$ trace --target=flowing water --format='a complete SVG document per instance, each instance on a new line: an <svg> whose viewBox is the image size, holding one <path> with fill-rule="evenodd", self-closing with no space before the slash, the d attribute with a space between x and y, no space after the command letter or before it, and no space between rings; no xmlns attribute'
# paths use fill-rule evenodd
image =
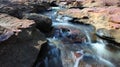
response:
<svg viewBox="0 0 120 67"><path fill-rule="evenodd" d="M117 58L117 55L118 57L120 53L117 54L113 53L110 51L106 49L106 45L104 41L100 39L93 40L94 38L94 37L93 33L95 32L95 28L93 26L89 25L83 25L70 23L68 20L70 20L73 18L67 16L59 15L57 13L58 10L62 10L63 8L58 7L54 7L51 11L44 14L45 15L52 19L53 23L54 30L52 36L47 38L49 42L47 43L49 43L48 48L49 46L49 50L48 51L45 47L43 51L47 51L46 55L42 61L38 63L35 67L116 67L111 61L111 57L112 59L114 58L113 55L115 54Z"/></svg>

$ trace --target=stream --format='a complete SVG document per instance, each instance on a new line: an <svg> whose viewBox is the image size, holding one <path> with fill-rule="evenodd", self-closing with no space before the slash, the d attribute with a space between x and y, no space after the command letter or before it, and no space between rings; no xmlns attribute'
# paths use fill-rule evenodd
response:
<svg viewBox="0 0 120 67"><path fill-rule="evenodd" d="M46 38L48 39L48 44L46 44L46 48L44 45L41 49L41 54L40 54L43 59L39 59L39 62L36 63L34 67L116 67L114 63L111 62L112 59L111 58L114 54L110 52L110 51L106 49L106 42L98 38L95 39L94 35L95 31L95 30L94 26L87 24L78 24L69 22L69 20L72 20L72 17L71 17L60 15L57 14L57 11L60 10L65 9L63 8L57 7L53 7L52 10L44 14L45 15L52 19L53 23L53 24L54 29L50 37ZM42 55L43 54L45 55Z"/></svg>

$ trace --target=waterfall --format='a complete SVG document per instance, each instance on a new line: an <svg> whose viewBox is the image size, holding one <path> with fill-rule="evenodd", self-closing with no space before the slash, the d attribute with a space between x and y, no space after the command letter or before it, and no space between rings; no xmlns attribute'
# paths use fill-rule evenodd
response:
<svg viewBox="0 0 120 67"><path fill-rule="evenodd" d="M66 63L66 67L79 67L79 64L81 60L84 61L82 60L87 60L83 62L87 63L85 65L85 67L92 67L92 65L90 64L96 63L96 64L105 66L110 67L115 67L114 64L112 64L108 59L104 59L107 57L109 57L111 55L110 50L109 52L106 48L105 42L103 40L99 39L98 42L94 43L92 41L92 37L91 32L93 32L93 29L89 26L75 24L69 23L68 19L69 20L73 19L70 17L65 16L61 15L57 15L57 10L59 10L62 8L56 7L51 8L55 10L51 12L44 15L48 15L53 20L53 24L52 26L56 28L60 26L74 28L76 31L76 29L79 30L84 33L86 37L86 41L82 42L84 43L80 43L74 44L76 43L71 44L71 42L69 46L69 44L64 44L61 39L67 35L69 34L65 32L65 34L63 31L59 30L58 31L56 30L53 32L58 32L58 34L54 34L52 37L48 38L46 39L48 39L50 43L48 44L52 45L51 44L55 46L61 50L61 54L65 55L64 56L64 57L68 56L66 57L70 57L70 59L74 59L76 60L72 63L74 64L70 64ZM84 53L83 51L81 56L76 58L72 57L69 56L72 54L67 53L66 55L65 52L69 51L73 51L72 48L73 49L77 48L76 47L79 48L79 50L82 50L86 52ZM57 57L59 57L57 53L57 51L52 51L51 55L53 53L55 54L56 52ZM62 59L62 55L61 58L62 60L66 61L66 59L67 59L69 58L64 58ZM53 62L57 62L57 59L56 58L52 59L55 61ZM68 45L71 49L68 48L69 47L65 48L65 45ZM101 35L103 34L101 33L100 33ZM47 59L48 58L44 59L47 60ZM62 63L65 64L65 63L66 62ZM73 66L68 66L71 65ZM73 46L77 46L75 47ZM102 57L106 57L104 58ZM98 65L97 67L99 67ZM99 66L101 67L103 67L101 66ZM88 54L90 55L87 55Z"/></svg>
<svg viewBox="0 0 120 67"><path fill-rule="evenodd" d="M77 58L75 62L74 67L79 67L79 64L80 60L84 57L82 56L78 58Z"/></svg>
<svg viewBox="0 0 120 67"><path fill-rule="evenodd" d="M88 43L92 43L91 40L90 34L89 34L87 30L83 30L85 31L86 38L87 36ZM87 42L87 41L86 40L86 42Z"/></svg>

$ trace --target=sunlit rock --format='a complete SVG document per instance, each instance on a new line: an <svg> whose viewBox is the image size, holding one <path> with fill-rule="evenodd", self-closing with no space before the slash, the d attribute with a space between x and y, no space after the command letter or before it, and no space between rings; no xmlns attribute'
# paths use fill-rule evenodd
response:
<svg viewBox="0 0 120 67"><path fill-rule="evenodd" d="M51 31L52 27L52 20L46 16L39 14L33 13L29 13L31 14L27 14L23 17L30 20L34 20L36 24L36 27L41 31L45 33L47 33Z"/></svg>
<svg viewBox="0 0 120 67"><path fill-rule="evenodd" d="M0 61L1 59L0 63L1 67L24 67L28 66L26 67L31 67L35 61L36 58L40 50L41 45L46 42L46 40L44 34L42 34L37 28L36 30L35 24L36 23L31 20L21 20L14 17L10 16L6 14L0 14Z"/></svg>

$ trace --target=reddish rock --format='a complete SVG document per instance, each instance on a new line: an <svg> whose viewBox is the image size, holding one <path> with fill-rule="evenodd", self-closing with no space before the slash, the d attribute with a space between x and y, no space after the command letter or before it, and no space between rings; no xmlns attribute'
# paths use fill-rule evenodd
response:
<svg viewBox="0 0 120 67"><path fill-rule="evenodd" d="M82 2L83 6L90 7L99 7L110 6L119 5L120 1L118 0L113 0L115 1L111 0L85 0Z"/></svg>
<svg viewBox="0 0 120 67"><path fill-rule="evenodd" d="M4 28L4 29L0 31L2 31L2 35L6 35L7 37L7 33L9 37L10 35L9 33L11 32L11 35L16 34L19 34L17 33L22 32L21 29L27 28L34 24L34 22L29 20L20 20L16 18L10 16L6 14L0 14L0 26Z"/></svg>
<svg viewBox="0 0 120 67"><path fill-rule="evenodd" d="M76 58L78 58L83 55L80 53L76 53L75 51L74 56L75 54Z"/></svg>
<svg viewBox="0 0 120 67"><path fill-rule="evenodd" d="M45 33L47 33L51 31L52 25L52 20L46 16L39 14L33 13L29 13L31 14L27 14L23 17L30 20L34 20L36 24L36 27L41 31Z"/></svg>
<svg viewBox="0 0 120 67"><path fill-rule="evenodd" d="M65 26L60 26L58 27L57 28L57 32L54 33L54 35L56 35L58 37L62 38L62 42L65 44L67 44L70 43L68 44L80 43L84 41L85 40L85 36L82 32L81 33L79 29L76 29L72 27L67 26L63 27Z"/></svg>
<svg viewBox="0 0 120 67"><path fill-rule="evenodd" d="M84 22L87 23L93 24L97 29L102 28L112 29L110 28L113 26L108 26L112 24L110 23L115 23L113 24L117 23L117 26L120 21L120 16L119 18L120 12L120 7L93 7L91 8L86 8L82 10L76 9L69 9L62 12L63 11L58 12L61 14L64 14L70 16L78 18L82 18L79 20ZM83 21L83 19L81 19L85 16L89 17L89 19L86 19Z"/></svg>
<svg viewBox="0 0 120 67"><path fill-rule="evenodd" d="M108 20L114 23L120 23L120 14L116 14L118 15L112 15L110 16L110 20Z"/></svg>
<svg viewBox="0 0 120 67"><path fill-rule="evenodd" d="M33 21L29 20L21 20L14 17L10 16L6 14L0 14L0 66L3 67L31 67L34 63L36 58L39 53L41 45L46 42L45 36L37 29L36 30L35 23Z"/></svg>

